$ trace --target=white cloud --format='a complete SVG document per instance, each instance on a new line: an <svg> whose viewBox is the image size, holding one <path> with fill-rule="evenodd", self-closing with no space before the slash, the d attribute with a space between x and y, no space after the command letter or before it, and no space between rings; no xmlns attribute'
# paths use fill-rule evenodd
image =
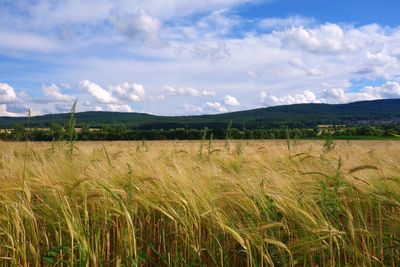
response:
<svg viewBox="0 0 400 267"><path fill-rule="evenodd" d="M141 41L149 41L155 43L159 42L158 34L162 25L161 22L158 18L150 16L144 8L140 8L137 14L134 15L130 14L114 18L114 24L117 30L132 40Z"/></svg>
<svg viewBox="0 0 400 267"><path fill-rule="evenodd" d="M306 28L302 26L298 27L294 27L286 30L273 32L274 36L279 39L284 47L295 48L311 52L324 53L337 53L343 51L347 51L354 50L362 46L362 40L356 40L354 37L355 32L350 30L347 31L343 29L339 25L331 23L326 23L314 28Z"/></svg>
<svg viewBox="0 0 400 267"><path fill-rule="evenodd" d="M121 112L134 112L134 111L130 105L126 104L94 104L87 100L80 103L78 101L78 105L77 107L80 112L83 111L102 111Z"/></svg>
<svg viewBox="0 0 400 267"><path fill-rule="evenodd" d="M168 95L175 96L191 96L195 97L200 96L211 96L215 95L215 92L211 91L203 90L199 90L192 88L188 87L176 88L166 85L164 85L163 90L164 93Z"/></svg>
<svg viewBox="0 0 400 267"><path fill-rule="evenodd" d="M205 109L206 109L212 112L216 112L215 111L220 113L225 112L227 112L227 109L222 105L218 102L207 102L205 105Z"/></svg>
<svg viewBox="0 0 400 267"><path fill-rule="evenodd" d="M88 100L93 101L91 108L101 108L105 110L107 104L127 105L132 102L144 101L137 105L146 112L180 114L183 102L192 103L190 97L217 96L206 100L219 102L225 109L230 106L223 97L240 91L240 107L252 108L257 106L256 98L261 91L269 89L260 96L260 102L269 105L284 103L315 102L321 101L344 102L388 96L388 93L363 90L356 92L350 87L353 80L382 80L400 82L400 28L375 24L360 26L338 23L319 24L311 18L294 17L257 19L242 17L232 10L236 5L255 1L239 0L189 1L183 0L160 1L118 0L77 0L59 1L37 0L31 3L27 1L7 1L7 5L1 5L0 28L0 53L7 56L7 63L0 66L0 72L8 75L18 71L22 60L26 60L35 71L27 73L13 79L18 84L28 84L27 93L36 90L32 84L48 83L53 80L59 85L64 82L74 85L82 77L90 77L91 81L81 81L81 91L77 93L73 87L67 92L83 101ZM52 89L41 96L51 95L55 99L69 99L66 91ZM47 103L36 107L42 110L54 110L53 104ZM209 106L195 102L205 113L211 110ZM17 98L24 103L30 103L30 99L20 97L18 92ZM315 97L302 91L310 89ZM147 101L162 100L153 105ZM146 92L140 89L142 84L146 86ZM132 83L132 76L140 83ZM44 52L58 52L53 55ZM44 53L39 55L31 51ZM122 81L131 81L127 85Z"/></svg>
<svg viewBox="0 0 400 267"><path fill-rule="evenodd" d="M228 95L225 95L225 97L223 99L224 104L230 106L240 106L240 102L238 101L236 97Z"/></svg>
<svg viewBox="0 0 400 267"><path fill-rule="evenodd" d="M17 50L29 51L46 52L52 52L60 46L56 42L50 39L40 35L26 32L10 32L0 31L0 49Z"/></svg>
<svg viewBox="0 0 400 267"><path fill-rule="evenodd" d="M247 70L246 73L249 77L253 78L257 78L258 76L257 72L251 70Z"/></svg>
<svg viewBox="0 0 400 267"><path fill-rule="evenodd" d="M322 70L319 68L310 68L307 70L307 74L309 74L311 76L320 76L324 74L323 70Z"/></svg>
<svg viewBox="0 0 400 267"><path fill-rule="evenodd" d="M377 86L373 87L374 86L368 86L363 89L364 92L374 95L378 98L399 98L400 96L400 83L398 82L389 81L387 82L381 86Z"/></svg>
<svg viewBox="0 0 400 267"><path fill-rule="evenodd" d="M110 91L114 94L118 96L120 98L126 98L132 101L138 102L143 100L144 94L145 96L145 91L143 85L135 83L131 84L130 84L126 82L125 83L117 84L119 85L110 86Z"/></svg>
<svg viewBox="0 0 400 267"><path fill-rule="evenodd" d="M32 26L41 27L47 27L70 24L89 24L101 21L108 17L113 8L112 2L108 0L90 0L82 1L78 0L60 1L36 0L38 1L14 1L14 5L10 4L10 8L14 7L14 9L25 14L23 15L30 19Z"/></svg>
<svg viewBox="0 0 400 267"><path fill-rule="evenodd" d="M220 38L229 33L235 25L239 23L236 19L232 19L232 17L227 15L223 9L215 12L210 15L205 16L201 16L197 19L188 23L183 22L179 25L175 25L172 27L165 28L166 32L172 40L181 41L186 41L186 45L191 42L192 46L190 50L195 57L197 50L207 50L203 53L209 53L208 50L220 51L224 50L224 45L222 41L218 43L217 40L221 40Z"/></svg>
<svg viewBox="0 0 400 267"><path fill-rule="evenodd" d="M274 32L275 37L281 41L283 46L287 46L293 48L303 49L312 52L319 52L323 53L338 52L349 49L355 50L356 46L351 46L347 39L345 37L345 33L339 25L327 23L319 26L316 28L306 28L302 26L298 27L294 27L284 31Z"/></svg>
<svg viewBox="0 0 400 267"><path fill-rule="evenodd" d="M259 98L259 103L267 106L282 105L289 104L310 103L318 102L316 97L314 93L308 90L307 90L302 93L304 94L288 95L279 97L269 94L264 91L260 93Z"/></svg>
<svg viewBox="0 0 400 267"><path fill-rule="evenodd" d="M305 17L297 16L291 16L289 17L283 18L275 17L262 19L259 23L260 28L264 29L273 30L281 30L286 28L299 27L304 26L302 27L313 25L311 24L315 23L314 19Z"/></svg>
<svg viewBox="0 0 400 267"><path fill-rule="evenodd" d="M28 114L24 114L11 112L8 111L7 106L6 104L0 104L0 116L13 117L22 116L26 115L25 116Z"/></svg>
<svg viewBox="0 0 400 267"><path fill-rule="evenodd" d="M55 84L54 83L49 86L42 88L42 90L43 94L49 98L49 100L51 100L57 102L67 102L74 101L76 98L72 96L66 95L61 93L59 87Z"/></svg>
<svg viewBox="0 0 400 267"><path fill-rule="evenodd" d="M400 60L386 51L381 51L377 53L370 53L369 50L366 54L365 66L367 66L363 69L366 74L371 74L378 75L385 78L389 78L388 75L387 70L393 70L400 69Z"/></svg>
<svg viewBox="0 0 400 267"><path fill-rule="evenodd" d="M112 96L112 94L108 91L104 89L100 86L88 80L83 80L79 83L81 89L87 92L98 100L98 102L103 103L116 103L118 102L116 98Z"/></svg>
<svg viewBox="0 0 400 267"><path fill-rule="evenodd" d="M99 85L90 81L86 80L82 80L80 83L80 88L85 92L92 96L96 99L98 103L103 105L92 107L98 109L111 111L126 112L132 112L133 110L129 104L129 102L139 102L144 100L145 90L143 85L135 83L131 84L126 82L120 84L114 85L109 86L108 90L104 89ZM86 105L88 109L92 105Z"/></svg>
<svg viewBox="0 0 400 267"><path fill-rule="evenodd" d="M400 83L398 82L389 81L384 84L380 86L367 86L358 92L347 92L343 89L339 88L340 89L325 89L322 93L321 98L320 98L322 102L333 103L344 103L356 101L368 100L381 99L396 98L400 98Z"/></svg>
<svg viewBox="0 0 400 267"><path fill-rule="evenodd" d="M0 103L8 103L16 100L17 98L16 94L13 87L6 83L0 83Z"/></svg>
<svg viewBox="0 0 400 267"><path fill-rule="evenodd" d="M301 58L297 57L292 57L288 62L289 65L294 69L299 70L305 73L310 76L320 76L324 74L324 71L320 68L316 67L312 67L305 63Z"/></svg>
<svg viewBox="0 0 400 267"><path fill-rule="evenodd" d="M269 106L293 104L306 103L346 103L358 101L382 99L400 98L400 83L398 82L389 81L380 86L367 86L357 92L353 92L340 88L327 88L321 91L321 92L318 96L314 93L310 91L305 91L301 94L278 96L272 95L262 91L259 96L259 103L263 105Z"/></svg>
<svg viewBox="0 0 400 267"><path fill-rule="evenodd" d="M129 105L125 104L120 105L118 104L107 104L103 110L115 112L133 112L134 110Z"/></svg>
<svg viewBox="0 0 400 267"><path fill-rule="evenodd" d="M156 96L151 96L147 97L150 99L148 100L155 101L160 101L165 100L165 96L163 95L154 95Z"/></svg>
<svg viewBox="0 0 400 267"><path fill-rule="evenodd" d="M296 56L296 57L291 58L288 62L291 66L296 68L300 68L304 66L304 64L303 60L299 57Z"/></svg>
<svg viewBox="0 0 400 267"><path fill-rule="evenodd" d="M359 27L355 27L332 24L324 24L307 27L297 27L279 30L269 33L249 33L241 37L213 36L208 39L194 35L189 38L169 36L170 47L158 49L145 49L145 55L155 53L161 58L153 58L150 62L146 60L90 60L85 67L75 71L81 75L106 77L111 74L114 80L123 80L134 75L148 88L161 88L164 84L163 95L168 96L200 96L217 95L216 99L223 99L224 95L229 95L238 90L245 90L246 94L240 99L242 105L250 108L255 107L254 97L268 85L269 91L260 101L268 104L314 102L313 98L303 93L307 88L317 96L315 101L321 101L323 89L341 88L346 92L352 80L383 79L395 81L399 79L399 59L397 50L400 45L400 28L386 28L374 25ZM197 45L205 44L210 45L223 42L230 55L226 60L218 60L211 63L193 56L192 49ZM171 101L179 101L168 98L155 107L148 107L149 111L156 113L161 109L178 115L180 108ZM285 42L292 31L297 32L306 31L307 40L291 36L291 45ZM155 96L162 92L149 89L148 94ZM219 88L214 91L202 91L195 88ZM185 83L188 87L165 86ZM179 47L180 53L175 52ZM85 72L85 68L91 70Z"/></svg>
<svg viewBox="0 0 400 267"><path fill-rule="evenodd" d="M217 0L197 1L175 0L171 0L167 2L163 1L152 0L148 1L133 0L131 1L124 1L125 5L125 8L141 6L145 9L151 11L155 16L161 17L165 19L172 18L181 18L186 17L193 14L200 13L208 13L217 10L222 10L229 9L237 5L247 3L260 1L258 0Z"/></svg>
<svg viewBox="0 0 400 267"><path fill-rule="evenodd" d="M146 1L140 0L79 0L57 1L42 0L30 1L22 0L24 1L7 1L2 13L3 17L0 21L21 27L32 28L47 29L53 27L57 27L68 25L85 25L89 27L101 23L108 22L111 16L117 14L125 14L129 11L133 17L138 9L142 9L147 11L161 20L170 20L174 19L178 20L196 14L213 13L220 10L227 10L237 5L252 2L256 2L260 0L226 0L198 1L176 0L163 1L157 0L150 0ZM30 24L26 25L27 20Z"/></svg>
<svg viewBox="0 0 400 267"><path fill-rule="evenodd" d="M184 110L189 113L203 113L203 108L202 108L198 106L192 105L185 103L183 105Z"/></svg>
<svg viewBox="0 0 400 267"><path fill-rule="evenodd" d="M230 53L225 43L221 42L220 42L216 44L209 44L205 43L199 44L195 44L191 52L193 56L193 57L201 59L206 59L212 62L215 62L220 60L225 59L230 57Z"/></svg>

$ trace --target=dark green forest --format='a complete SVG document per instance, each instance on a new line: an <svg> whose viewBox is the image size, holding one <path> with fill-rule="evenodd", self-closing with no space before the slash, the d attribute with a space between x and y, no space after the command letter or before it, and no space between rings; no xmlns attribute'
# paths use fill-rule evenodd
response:
<svg viewBox="0 0 400 267"><path fill-rule="evenodd" d="M375 126L345 127L334 127L326 129L317 127L313 128L282 128L260 129L244 129L230 128L229 125L225 128L217 128L211 129L205 128L201 130L180 128L166 130L160 129L147 130L129 129L124 125L106 125L99 129L91 129L87 126L74 130L74 136L75 140L88 141L136 140L173 140L230 139L322 139L329 137L337 139L387 139L400 140L400 123L395 125ZM12 129L0 133L0 139L8 141L57 141L68 140L70 136L68 127L64 127L57 123L53 123L49 129L27 128L20 124L17 125Z"/></svg>
<svg viewBox="0 0 400 267"><path fill-rule="evenodd" d="M141 113L91 112L74 113L75 137L79 140L180 140L217 139L254 139L313 138L322 138L326 136L332 136L338 139L369 139L390 138L397 139L400 134L400 99L381 100L357 102L346 104L301 104L271 107L213 115L187 116L158 116ZM27 140L40 141L63 140L68 137L70 118L70 113L63 114L53 114L31 117L0 117L0 139L5 140Z"/></svg>
<svg viewBox="0 0 400 267"><path fill-rule="evenodd" d="M228 123L232 120L234 128L242 129L277 128L283 127L296 128L311 128L322 124L351 125L370 124L368 125L397 123L400 122L400 99L389 99L385 100L364 101L345 104L301 104L278 106L235 112L212 115L186 116L157 116L148 114L140 113L96 112L82 112L76 114L76 118L77 128L87 124L92 128L99 128L105 125L116 125L121 124L130 129L150 130L155 129L162 129L166 130L179 128L202 129L206 127L211 129L216 128L225 128ZM69 116L68 112L63 114L51 114L40 116L31 117L29 122L32 127L43 128L49 127L53 123L58 123L64 125L68 122ZM28 117L0 117L0 128L11 128L16 124L28 125Z"/></svg>

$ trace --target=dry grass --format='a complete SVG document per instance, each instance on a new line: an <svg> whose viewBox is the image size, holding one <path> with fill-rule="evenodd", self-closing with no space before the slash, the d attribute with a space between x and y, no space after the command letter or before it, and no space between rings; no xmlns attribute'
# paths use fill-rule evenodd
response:
<svg viewBox="0 0 400 267"><path fill-rule="evenodd" d="M333 150L324 148L322 142L301 141L287 145L286 141L203 142L191 142L137 142L79 143L72 155L66 151L68 145L43 143L0 143L0 266L259 266L397 266L400 262L400 142L337 142Z"/></svg>

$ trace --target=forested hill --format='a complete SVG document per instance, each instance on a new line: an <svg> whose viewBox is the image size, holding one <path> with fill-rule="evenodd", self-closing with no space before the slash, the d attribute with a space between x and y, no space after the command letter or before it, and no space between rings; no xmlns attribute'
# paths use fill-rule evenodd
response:
<svg viewBox="0 0 400 267"><path fill-rule="evenodd" d="M337 124L354 125L367 124L371 125L378 124L391 124L400 122L400 99L388 99L384 100L364 101L343 104L299 104L278 106L228 113L212 115L186 116L158 116L140 113L98 112L82 112L76 114L76 121L78 127L86 124L93 128L114 124L123 124L130 128L134 128L146 130L151 129L198 128L198 129L206 127L211 128L224 128L231 120L233 123L233 127L240 128L244 127L248 129L260 128L293 127L304 128L324 124ZM64 114L51 114L40 116L30 117L30 127L48 127L51 123L55 122L63 125L67 123L70 115L66 113ZM0 128L10 128L16 124L22 124L27 125L28 121L28 117L0 117Z"/></svg>

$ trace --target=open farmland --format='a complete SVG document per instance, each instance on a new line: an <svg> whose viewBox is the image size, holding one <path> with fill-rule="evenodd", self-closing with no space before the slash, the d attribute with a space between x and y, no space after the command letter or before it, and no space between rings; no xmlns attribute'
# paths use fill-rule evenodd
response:
<svg viewBox="0 0 400 267"><path fill-rule="evenodd" d="M78 142L75 148L63 143L0 143L0 266L255 266L397 266L400 262L400 143L388 141L328 141L322 141L210 141L98 142Z"/></svg>

